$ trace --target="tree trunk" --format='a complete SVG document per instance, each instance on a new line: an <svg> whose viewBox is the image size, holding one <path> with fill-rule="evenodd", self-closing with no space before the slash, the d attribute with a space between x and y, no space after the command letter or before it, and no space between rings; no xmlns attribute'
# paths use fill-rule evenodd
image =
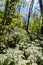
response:
<svg viewBox="0 0 43 65"><path fill-rule="evenodd" d="M4 15L2 22L3 25L6 24L7 12L8 7L9 3L8 0L6 2L6 3Z"/></svg>
<svg viewBox="0 0 43 65"><path fill-rule="evenodd" d="M34 2L34 0L32 0L30 6L28 14L28 20L26 28L27 33L28 33L28 29L29 21L32 11Z"/></svg>
<svg viewBox="0 0 43 65"><path fill-rule="evenodd" d="M40 7L41 11L42 21L41 33L42 35L43 33L43 7L42 0L39 0Z"/></svg>
<svg viewBox="0 0 43 65"><path fill-rule="evenodd" d="M9 4L13 4L11 3L15 1L13 0L10 1L10 2L7 0L6 3L4 15L2 22L3 25L9 25L11 23L12 19L10 17L6 17L10 15L10 11L9 13L8 8L11 9L11 5L9 8Z"/></svg>

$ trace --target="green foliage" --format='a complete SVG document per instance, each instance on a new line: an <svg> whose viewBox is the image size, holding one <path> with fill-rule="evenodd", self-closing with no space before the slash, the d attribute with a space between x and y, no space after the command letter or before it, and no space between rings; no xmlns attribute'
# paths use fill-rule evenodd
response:
<svg viewBox="0 0 43 65"><path fill-rule="evenodd" d="M37 61L38 65L43 65L43 59L39 59L39 57Z"/></svg>
<svg viewBox="0 0 43 65"><path fill-rule="evenodd" d="M26 65L30 65L29 61L28 63L27 61Z"/></svg>
<svg viewBox="0 0 43 65"><path fill-rule="evenodd" d="M32 22L30 18L29 30L33 33L35 33L40 34L41 32L42 20L43 19L38 18L38 16L35 12L33 15Z"/></svg>
<svg viewBox="0 0 43 65"><path fill-rule="evenodd" d="M3 61L0 61L0 65L3 65L2 62Z"/></svg>
<svg viewBox="0 0 43 65"><path fill-rule="evenodd" d="M0 61L0 65L15 65L14 60L10 59L12 58L7 58L7 60L6 58L2 64L2 61Z"/></svg>
<svg viewBox="0 0 43 65"><path fill-rule="evenodd" d="M21 34L23 34L21 33L22 31L25 31L22 28L18 28L21 27L21 22L23 22L23 20L21 18L19 13L15 13L15 16L16 18L12 18L12 21L11 24L5 26L5 25L2 25L2 22L0 22L0 25L1 27L0 27L0 43L6 44L5 45L14 46L15 47L15 45L18 42L18 40L22 39L20 37L21 37ZM17 34L14 33L17 31ZM20 30L20 33L19 33L19 30ZM16 29L18 29L18 31ZM16 28L17 27L17 28ZM16 30L16 31L15 30ZM23 35L22 35L23 36ZM13 44L13 45L12 45Z"/></svg>
<svg viewBox="0 0 43 65"><path fill-rule="evenodd" d="M27 60L28 58L29 55L30 57L30 53L28 52L24 52L23 56L22 57L22 58Z"/></svg>

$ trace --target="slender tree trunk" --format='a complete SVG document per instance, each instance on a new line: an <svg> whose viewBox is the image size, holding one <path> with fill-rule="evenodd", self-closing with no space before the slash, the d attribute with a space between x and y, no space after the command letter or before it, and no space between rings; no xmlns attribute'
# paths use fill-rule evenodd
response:
<svg viewBox="0 0 43 65"><path fill-rule="evenodd" d="M27 33L28 33L28 29L29 21L32 11L34 2L34 0L32 0L30 6L28 14L28 20L26 28Z"/></svg>
<svg viewBox="0 0 43 65"><path fill-rule="evenodd" d="M4 24L6 24L7 12L9 3L8 0L6 2L6 3L4 15L2 22Z"/></svg>
<svg viewBox="0 0 43 65"><path fill-rule="evenodd" d="M43 7L42 0L39 0L40 8L41 9L42 21L41 33L42 35L43 33Z"/></svg>

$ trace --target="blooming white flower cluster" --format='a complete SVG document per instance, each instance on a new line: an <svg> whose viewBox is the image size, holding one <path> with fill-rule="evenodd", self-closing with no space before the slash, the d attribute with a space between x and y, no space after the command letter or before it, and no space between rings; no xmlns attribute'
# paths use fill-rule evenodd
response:
<svg viewBox="0 0 43 65"><path fill-rule="evenodd" d="M37 62L37 57L41 57L39 58L43 59L43 56L41 52L41 47L37 47L37 46L32 45L25 50L25 51L28 56L27 60L22 58L22 56L24 53L25 52L18 49L20 48L10 49L11 48L8 49L6 54L4 55L0 55L1 56L0 59L3 60L4 58L4 60L8 57L16 59L15 60L15 64L20 65L27 65L25 64L30 63L30 65L37 65L36 60Z"/></svg>

